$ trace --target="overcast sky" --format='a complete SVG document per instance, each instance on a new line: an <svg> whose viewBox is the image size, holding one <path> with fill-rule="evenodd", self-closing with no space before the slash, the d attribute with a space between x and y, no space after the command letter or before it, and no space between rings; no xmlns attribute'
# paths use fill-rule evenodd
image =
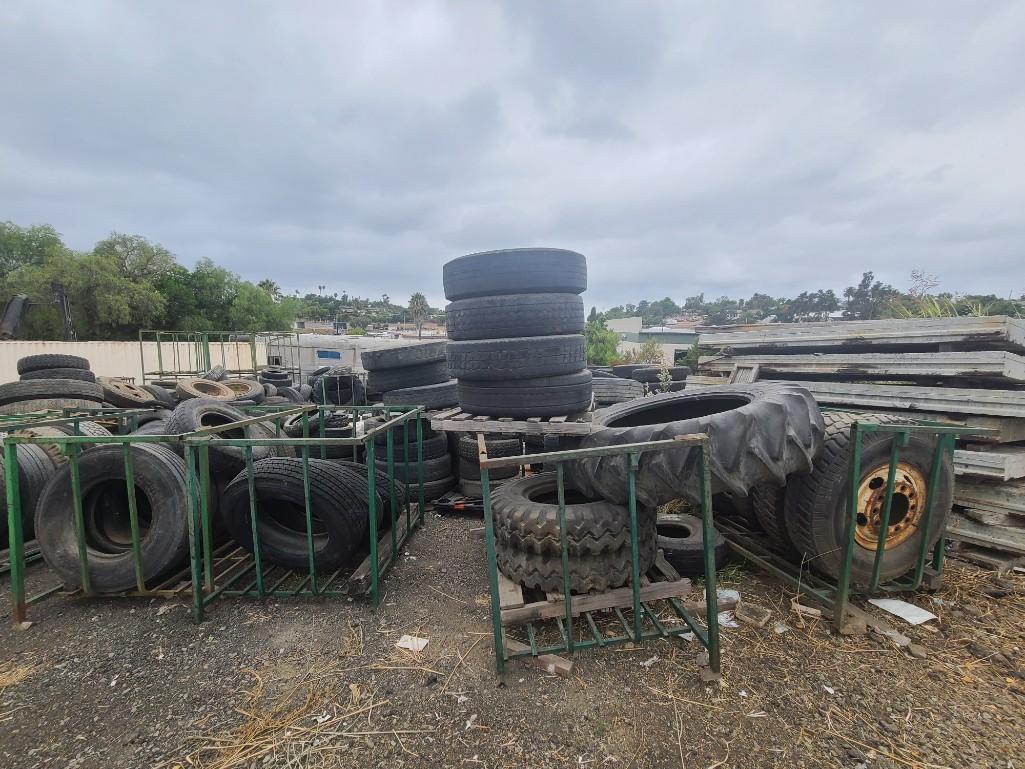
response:
<svg viewBox="0 0 1025 769"><path fill-rule="evenodd" d="M436 305L442 303L441 264L470 251L533 245L573 248L588 256L590 287L584 301L601 307L663 296L776 294L850 285L866 269L903 288L915 267L937 275L947 291L1025 292L1025 2L822 3L456 2L347 3L5 2L0 6L0 220L53 224L73 248L86 249L113 230L147 236L169 248L187 266L207 256L252 280L271 277L285 289L388 295L402 302L419 289Z"/></svg>

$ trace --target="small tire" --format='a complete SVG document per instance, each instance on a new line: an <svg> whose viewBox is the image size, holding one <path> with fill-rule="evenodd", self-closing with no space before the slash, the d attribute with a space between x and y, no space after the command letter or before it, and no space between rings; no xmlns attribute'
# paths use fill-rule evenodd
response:
<svg viewBox="0 0 1025 769"><path fill-rule="evenodd" d="M362 350L361 355L361 362L364 369L371 372L398 368L409 367L444 361L446 357L447 342L442 341L437 341L394 347L388 347L370 350Z"/></svg>
<svg viewBox="0 0 1025 769"><path fill-rule="evenodd" d="M583 332L585 325L583 300L578 294L530 293L486 296L458 300L446 306L446 324L449 339L455 341L497 338L579 334Z"/></svg>
<svg viewBox="0 0 1025 769"><path fill-rule="evenodd" d="M657 543L667 561L683 576L704 576L704 570L703 529L702 520L697 516L685 514L660 513L655 523L658 531ZM714 539L714 560L716 571L725 565L728 554L728 547L724 538L716 529Z"/></svg>
<svg viewBox="0 0 1025 769"><path fill-rule="evenodd" d="M587 289L586 257L576 252L554 248L519 248L498 250L469 254L447 262L443 267L443 282L446 299L454 300L486 296L543 292L579 294Z"/></svg>
<svg viewBox="0 0 1025 769"><path fill-rule="evenodd" d="M23 357L17 361L17 374L23 374L35 371L50 369L69 368L83 370L90 370L90 364L88 360L79 356L60 354L40 354Z"/></svg>
<svg viewBox="0 0 1025 769"><path fill-rule="evenodd" d="M53 368L49 369L33 370L20 375L20 381L28 381L46 379L70 379L91 382L97 381L94 373L88 370L73 368Z"/></svg>
<svg viewBox="0 0 1025 769"><path fill-rule="evenodd" d="M525 418L532 417L561 416L587 411L590 406L592 397L592 377L590 371L582 370L572 374L517 380L495 381L476 381L460 380L458 387L460 408L466 413L499 417Z"/></svg>
<svg viewBox="0 0 1025 769"><path fill-rule="evenodd" d="M226 369L223 365L218 364L214 366L209 370L200 375L200 378L206 379L210 381L215 381L220 382L227 378L228 373Z"/></svg>
<svg viewBox="0 0 1025 769"><path fill-rule="evenodd" d="M462 380L483 381L501 381L529 379L566 375L581 371L586 365L586 346L583 334L507 338L454 342L448 345L448 365L452 377ZM587 372L589 382L591 372Z"/></svg>
<svg viewBox="0 0 1025 769"><path fill-rule="evenodd" d="M391 390L383 394L382 400L385 405L421 406L427 409L440 409L456 405L458 401L458 385L457 380L453 379L439 383Z"/></svg>

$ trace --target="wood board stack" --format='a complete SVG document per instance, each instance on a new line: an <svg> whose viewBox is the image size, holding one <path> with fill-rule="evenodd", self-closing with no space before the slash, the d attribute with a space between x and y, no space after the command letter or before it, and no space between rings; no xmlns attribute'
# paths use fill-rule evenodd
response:
<svg viewBox="0 0 1025 769"><path fill-rule="evenodd" d="M698 373L688 378L688 389L727 382L734 372L756 372L757 378L796 381L807 387L822 406L862 411L896 412L919 420L964 425L981 432L960 442L955 457L955 511L947 534L950 539L966 544L965 554L988 565L1007 568L1025 559L1025 320L999 316L777 324L735 329L720 326L699 335L702 354Z"/></svg>

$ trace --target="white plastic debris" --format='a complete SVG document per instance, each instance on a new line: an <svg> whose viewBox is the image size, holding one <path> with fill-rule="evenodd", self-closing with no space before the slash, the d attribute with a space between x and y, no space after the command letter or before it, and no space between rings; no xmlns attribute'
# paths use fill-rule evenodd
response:
<svg viewBox="0 0 1025 769"><path fill-rule="evenodd" d="M938 618L937 616L927 610L902 600L886 598L869 599L869 603L904 620L912 625L919 625Z"/></svg>
<svg viewBox="0 0 1025 769"><path fill-rule="evenodd" d="M786 623L779 621L774 624L773 629L776 634L783 634L790 631L791 629Z"/></svg>
<svg viewBox="0 0 1025 769"><path fill-rule="evenodd" d="M656 655L645 661L639 662L640 666L645 668L649 668L660 658Z"/></svg>
<svg viewBox="0 0 1025 769"><path fill-rule="evenodd" d="M738 628L740 627L739 623L735 621L733 611L718 612L718 623L720 627L731 628Z"/></svg>
<svg viewBox="0 0 1025 769"><path fill-rule="evenodd" d="M468 697L464 695L459 695L457 698L457 704L462 704L468 701Z"/></svg>
<svg viewBox="0 0 1025 769"><path fill-rule="evenodd" d="M833 695L835 694L835 690L834 688L829 686L823 685L823 687L822 687L828 694Z"/></svg>
<svg viewBox="0 0 1025 769"><path fill-rule="evenodd" d="M415 652L420 652L428 645L429 639L404 634L395 645L399 648Z"/></svg>

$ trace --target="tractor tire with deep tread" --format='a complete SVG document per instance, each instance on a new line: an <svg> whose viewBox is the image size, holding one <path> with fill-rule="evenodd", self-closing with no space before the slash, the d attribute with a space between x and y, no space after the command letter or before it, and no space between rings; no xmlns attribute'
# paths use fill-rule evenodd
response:
<svg viewBox="0 0 1025 769"><path fill-rule="evenodd" d="M530 293L476 297L456 301L446 306L446 320L448 337L452 341L552 335L581 334L585 326L583 299L576 294Z"/></svg>
<svg viewBox="0 0 1025 769"><path fill-rule="evenodd" d="M443 265L443 279L445 295L449 301L486 296L545 292L579 294L587 289L586 259L582 254L564 249L548 248L517 248L474 253L462 256Z"/></svg>
<svg viewBox="0 0 1025 769"><path fill-rule="evenodd" d="M618 404L596 412L592 416L594 431L582 438L579 446L586 448L673 439L681 435L705 433L709 436L709 463L713 493L728 491L745 496L753 486L763 483L784 485L789 474L809 471L822 445L823 423L819 408L809 392L796 384L765 382L707 387L696 390L662 394ZM641 454L636 477L637 500L652 507L680 498L696 504L700 498L700 479L696 470L701 450L697 446ZM567 471L575 486L593 497L602 497L619 504L627 503L628 459L625 454L567 462Z"/></svg>

